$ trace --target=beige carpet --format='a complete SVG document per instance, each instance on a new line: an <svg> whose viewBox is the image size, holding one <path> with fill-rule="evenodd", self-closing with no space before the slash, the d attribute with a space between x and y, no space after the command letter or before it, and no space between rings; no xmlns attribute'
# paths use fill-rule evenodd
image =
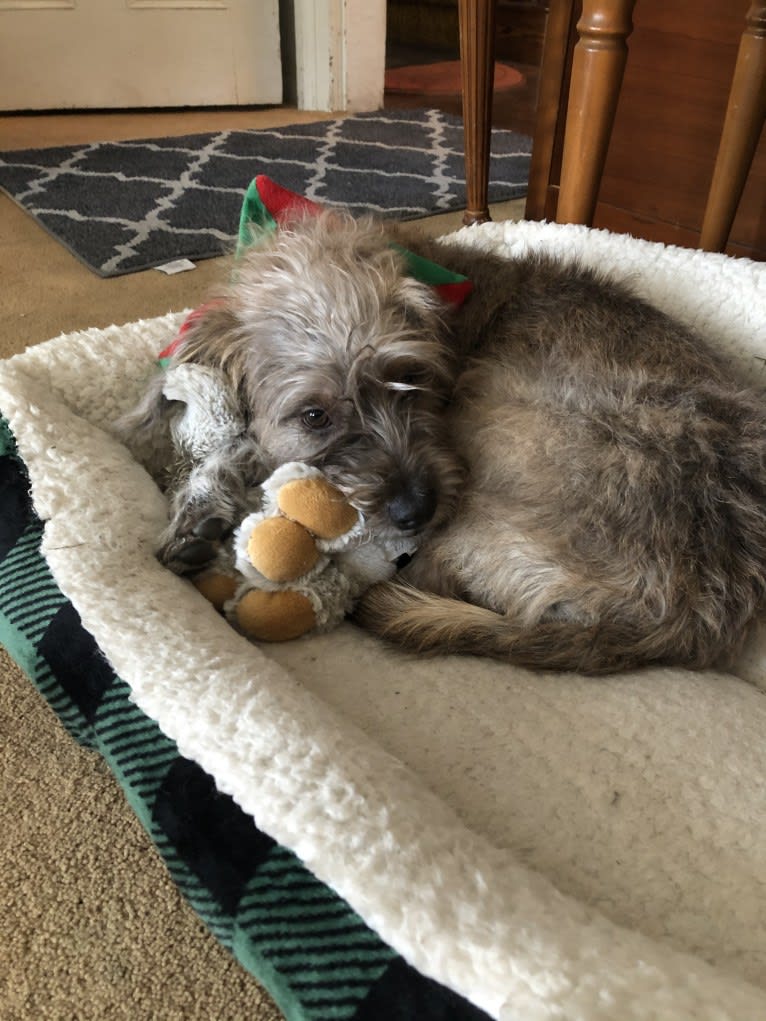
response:
<svg viewBox="0 0 766 1021"><path fill-rule="evenodd" d="M30 683L0 649L0 904L0 1019L9 1021L275 1021L282 1016L265 992L213 938L173 886L160 859L100 757L75 745ZM193 272L168 277L155 270L107 280L94 276L6 198L0 195L0 358L63 332L150 317L194 305L223 270L220 259L201 263ZM259 127L324 117L288 110L136 115L63 115L59 117L0 117L0 149L63 144L76 141L191 133L231 126ZM451 214L412 225L412 229L442 234L458 225L459 217ZM520 217L523 199L493 208L495 219Z"/></svg>

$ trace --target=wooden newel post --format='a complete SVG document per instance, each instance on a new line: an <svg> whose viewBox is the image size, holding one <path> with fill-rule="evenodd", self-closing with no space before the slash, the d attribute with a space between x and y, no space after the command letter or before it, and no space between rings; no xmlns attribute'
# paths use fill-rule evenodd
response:
<svg viewBox="0 0 766 1021"><path fill-rule="evenodd" d="M627 57L627 38L632 30L632 16L635 0L584 0L582 15L577 25L579 39L574 49L563 151L561 179L556 218L560 222L592 224L602 175Z"/></svg>
<svg viewBox="0 0 766 1021"><path fill-rule="evenodd" d="M464 224L472 224L490 220L488 205L488 187L495 44L495 0L459 0L460 43L466 179L467 191Z"/></svg>
<svg viewBox="0 0 766 1021"><path fill-rule="evenodd" d="M766 0L754 0L746 16L746 27L742 36L728 101L728 105L700 236L700 247L708 251L724 251L755 152L766 115Z"/></svg>

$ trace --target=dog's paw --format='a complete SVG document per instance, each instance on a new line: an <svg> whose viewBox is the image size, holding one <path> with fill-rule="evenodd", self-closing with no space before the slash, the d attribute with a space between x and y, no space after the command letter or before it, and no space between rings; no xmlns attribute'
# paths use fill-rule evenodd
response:
<svg viewBox="0 0 766 1021"><path fill-rule="evenodd" d="M182 575L196 574L212 564L218 559L232 530L232 525L223 518L216 516L207 516L175 524L162 541L158 554L158 560L175 573Z"/></svg>

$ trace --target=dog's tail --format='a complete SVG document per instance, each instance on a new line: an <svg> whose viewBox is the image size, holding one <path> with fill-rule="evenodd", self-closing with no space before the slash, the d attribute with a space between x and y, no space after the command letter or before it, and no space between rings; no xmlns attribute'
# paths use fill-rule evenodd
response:
<svg viewBox="0 0 766 1021"><path fill-rule="evenodd" d="M528 668L573 671L588 674L608 673L659 660L675 659L677 655L669 655L666 633L660 650L657 634L640 633L616 620L590 625L564 619L543 621L530 625L520 625L510 617L470 603L421 591L399 581L375 585L365 595L356 610L355 619L365 628L412 651L474 654L494 657Z"/></svg>

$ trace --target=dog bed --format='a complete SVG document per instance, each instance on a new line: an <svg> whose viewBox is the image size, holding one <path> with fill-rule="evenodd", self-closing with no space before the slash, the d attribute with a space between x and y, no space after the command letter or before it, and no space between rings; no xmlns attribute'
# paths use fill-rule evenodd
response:
<svg viewBox="0 0 766 1021"><path fill-rule="evenodd" d="M386 647L348 624L327 635L258 648L235 633L189 584L160 567L151 553L167 511L155 484L109 433L109 424L134 401L156 354L176 330L180 315L58 337L0 365L0 410L10 426L2 441L4 520L0 567L1 638L79 738L101 748L184 891L216 933L270 989L288 1018L549 1019L766 1018L766 632L758 629L729 673L650 669L598 679L529 671L466 657L417 658ZM766 370L766 269L751 262L667 247L573 226L509 222L462 230L457 239L513 257L531 247L611 269L661 306L710 336L744 379L760 383Z"/></svg>

